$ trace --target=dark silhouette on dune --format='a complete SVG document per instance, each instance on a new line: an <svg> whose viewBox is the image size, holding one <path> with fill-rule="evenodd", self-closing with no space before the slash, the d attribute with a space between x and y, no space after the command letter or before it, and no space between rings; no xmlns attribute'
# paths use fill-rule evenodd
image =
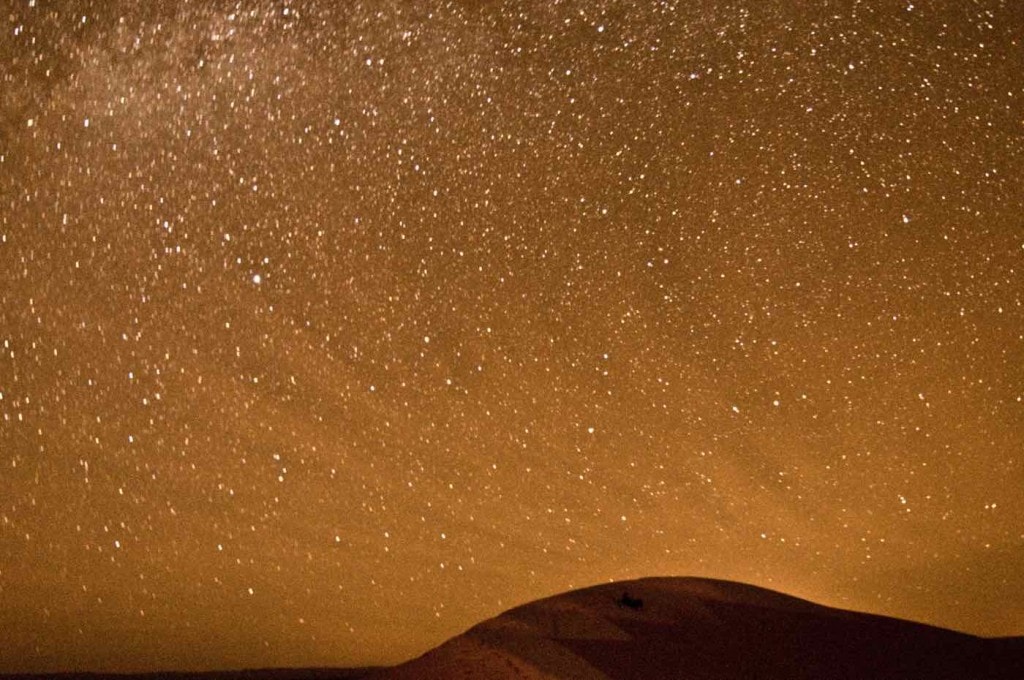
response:
<svg viewBox="0 0 1024 680"><path fill-rule="evenodd" d="M622 594L618 601L619 606L635 610L643 609L643 600L638 598L633 598L627 591Z"/></svg>

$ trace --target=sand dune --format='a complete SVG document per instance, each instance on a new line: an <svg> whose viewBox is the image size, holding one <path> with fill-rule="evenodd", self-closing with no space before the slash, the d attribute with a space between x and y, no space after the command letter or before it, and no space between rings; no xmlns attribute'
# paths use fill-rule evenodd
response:
<svg viewBox="0 0 1024 680"><path fill-rule="evenodd" d="M523 605L482 623L415 660L371 675L374 680L402 680L416 678L572 678L602 680L610 678L675 678L688 680L837 678L878 679L1021 680L1024 676L1024 638L987 639L902 620L829 608L772 591L738 583L694 578L652 578L582 589Z"/></svg>

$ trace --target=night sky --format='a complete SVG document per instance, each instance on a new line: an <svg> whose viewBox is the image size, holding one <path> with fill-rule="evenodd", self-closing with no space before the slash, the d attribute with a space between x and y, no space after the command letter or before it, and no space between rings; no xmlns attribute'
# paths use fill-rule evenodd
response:
<svg viewBox="0 0 1024 680"><path fill-rule="evenodd" d="M170 2L3 0L0 68L0 671L342 665L400 662L513 605L578 586L650 575L698 575L746 581L819 601L993 635L1024 634L1024 15L1017 0L830 2Z"/></svg>

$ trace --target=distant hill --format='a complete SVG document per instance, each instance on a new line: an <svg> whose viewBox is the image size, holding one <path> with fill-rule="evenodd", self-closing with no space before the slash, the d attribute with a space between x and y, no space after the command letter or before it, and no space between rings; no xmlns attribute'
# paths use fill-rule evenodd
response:
<svg viewBox="0 0 1024 680"><path fill-rule="evenodd" d="M407 664L371 673L373 680L481 678L549 679L670 678L682 680L830 679L871 680L1024 680L1024 638L986 639L913 622L831 608L750 585L699 578L649 578L576 590L523 605L482 623Z"/></svg>
<svg viewBox="0 0 1024 680"><path fill-rule="evenodd" d="M356 680L367 677L376 667L364 668L281 668L196 672L177 672L173 671L125 674L119 673L75 673L17 674L0 674L0 680Z"/></svg>

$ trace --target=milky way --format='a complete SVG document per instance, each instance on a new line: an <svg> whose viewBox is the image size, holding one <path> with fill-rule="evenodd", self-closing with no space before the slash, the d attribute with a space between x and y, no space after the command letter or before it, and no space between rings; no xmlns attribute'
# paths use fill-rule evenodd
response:
<svg viewBox="0 0 1024 680"><path fill-rule="evenodd" d="M397 663L513 605L570 588L645 575L699 575L741 580L829 603L991 634L1024 634L1024 22L1018 2L364 2L157 2L10 0L0 22L0 670L209 668Z"/></svg>

